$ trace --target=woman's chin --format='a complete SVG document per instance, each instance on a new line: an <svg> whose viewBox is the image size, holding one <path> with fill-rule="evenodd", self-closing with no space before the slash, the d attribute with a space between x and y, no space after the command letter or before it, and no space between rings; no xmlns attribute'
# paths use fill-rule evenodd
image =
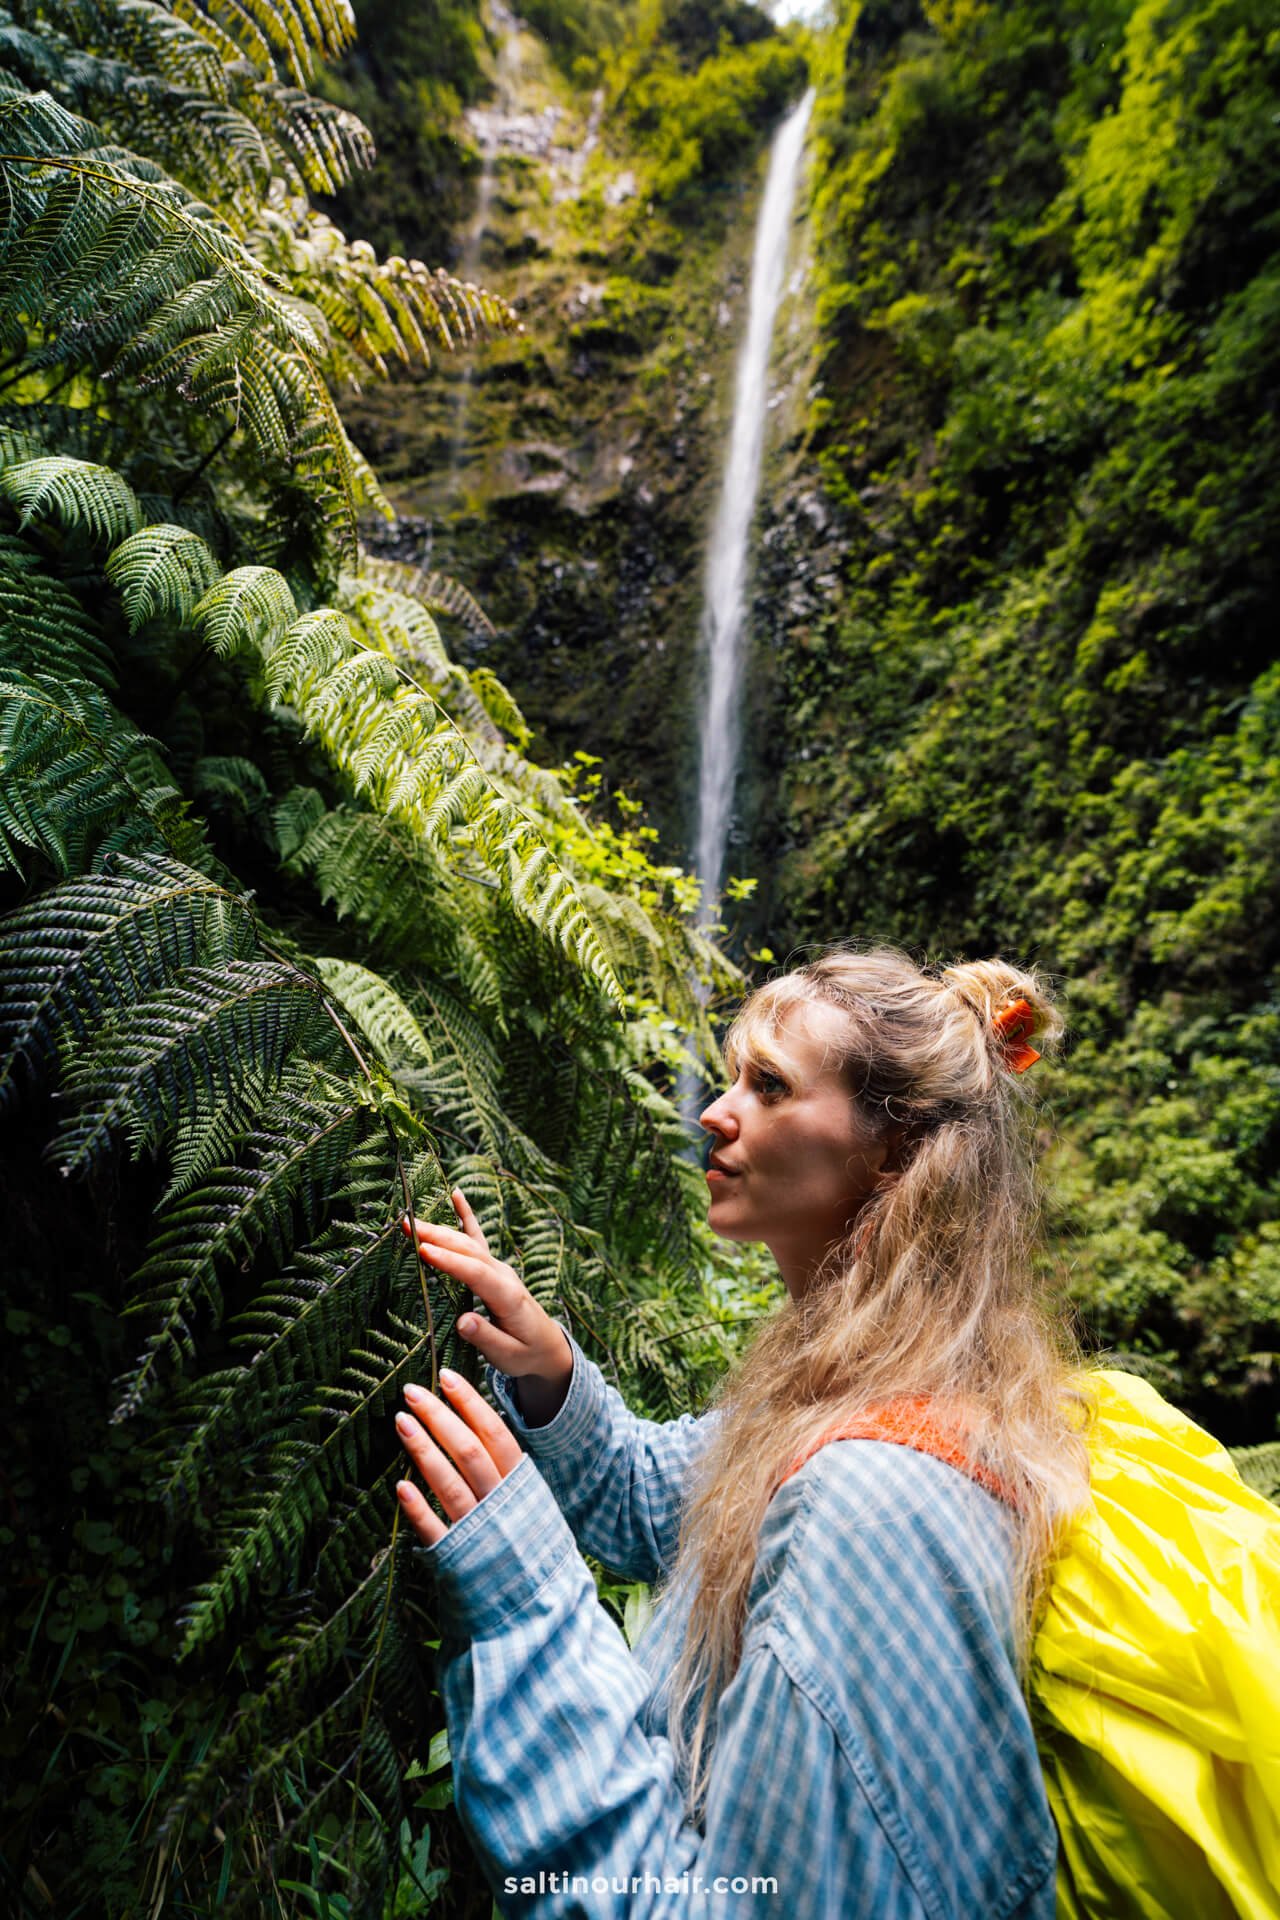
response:
<svg viewBox="0 0 1280 1920"><path fill-rule="evenodd" d="M706 1222L715 1234L728 1240L748 1242L761 1239L760 1232L740 1217L735 1218L733 1210L723 1206L717 1207L716 1202L719 1196L712 1195Z"/></svg>

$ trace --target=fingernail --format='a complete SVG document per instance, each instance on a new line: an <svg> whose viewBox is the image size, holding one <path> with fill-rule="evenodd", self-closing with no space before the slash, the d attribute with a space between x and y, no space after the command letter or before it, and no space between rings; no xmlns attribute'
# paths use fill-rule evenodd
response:
<svg viewBox="0 0 1280 1920"><path fill-rule="evenodd" d="M441 1368L439 1372L439 1379L442 1384L452 1389L463 1384L461 1376L449 1369Z"/></svg>
<svg viewBox="0 0 1280 1920"><path fill-rule="evenodd" d="M396 1415L395 1425L402 1434L411 1434L414 1428L414 1424L410 1417L402 1413Z"/></svg>
<svg viewBox="0 0 1280 1920"><path fill-rule="evenodd" d="M468 1336L474 1329L476 1325L476 1318L471 1315L465 1315L458 1320L457 1325L459 1332Z"/></svg>
<svg viewBox="0 0 1280 1920"><path fill-rule="evenodd" d="M395 1490L398 1496L405 1503L413 1490L411 1483L405 1480L397 1481Z"/></svg>
<svg viewBox="0 0 1280 1920"><path fill-rule="evenodd" d="M431 1397L429 1391L416 1384L408 1384L404 1389L405 1397L411 1401L424 1401Z"/></svg>

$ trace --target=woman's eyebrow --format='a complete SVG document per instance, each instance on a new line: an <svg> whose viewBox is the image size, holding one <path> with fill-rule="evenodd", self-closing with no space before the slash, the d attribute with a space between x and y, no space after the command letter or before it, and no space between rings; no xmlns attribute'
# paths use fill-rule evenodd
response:
<svg viewBox="0 0 1280 1920"><path fill-rule="evenodd" d="M787 1079L793 1078L797 1071L796 1066L781 1055L768 1048L760 1047L752 1047L743 1051L742 1063Z"/></svg>

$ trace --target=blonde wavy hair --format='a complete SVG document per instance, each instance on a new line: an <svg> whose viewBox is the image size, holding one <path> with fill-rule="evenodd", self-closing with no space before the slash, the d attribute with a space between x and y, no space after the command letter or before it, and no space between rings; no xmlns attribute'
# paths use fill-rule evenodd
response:
<svg viewBox="0 0 1280 1920"><path fill-rule="evenodd" d="M845 1238L833 1244L804 1293L773 1312L713 1398L721 1416L698 1466L682 1516L677 1554L663 1597L679 1585L694 1594L670 1685L668 1729L692 1818L701 1819L709 1776L708 1731L719 1695L737 1669L760 1528L770 1498L796 1458L836 1421L900 1397L963 1410L969 1455L1011 1488L1017 1500L1014 1569L1017 1656L1023 1677L1044 1576L1064 1522L1088 1498L1087 1397L1071 1378L1079 1358L1065 1323L1049 1311L1034 1273L1039 1217L1026 1076L1013 1072L994 1019L1019 999L1031 1007L1030 1039L1048 1051L1064 1026L1042 976L993 959L925 970L898 950L838 947L759 988L744 1003L727 1033L723 1052L731 1078L745 1059L768 1065L768 1041L792 1011L814 1002L837 1006L848 1020L838 1065L863 1116L875 1127L897 1130L897 1150ZM676 1610L659 1606L657 1632Z"/></svg>

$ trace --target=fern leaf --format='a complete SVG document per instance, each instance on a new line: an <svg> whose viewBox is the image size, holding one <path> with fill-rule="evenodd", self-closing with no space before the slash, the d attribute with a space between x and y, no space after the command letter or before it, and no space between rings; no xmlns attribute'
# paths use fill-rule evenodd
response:
<svg viewBox="0 0 1280 1920"><path fill-rule="evenodd" d="M418 602L428 612L457 618L468 632L490 639L497 635L491 620L474 596L452 576L380 557L365 555L363 559L364 572L373 581L412 601Z"/></svg>
<svg viewBox="0 0 1280 1920"><path fill-rule="evenodd" d="M50 1157L67 1175L85 1172L123 1133L135 1154L156 1143L179 1118L233 1099L246 1066L275 1083L316 1006L316 994L295 970L271 962L234 959L219 968L193 967L106 1022L85 1044L66 1080L65 1093L75 1111L64 1121L50 1149Z"/></svg>
<svg viewBox="0 0 1280 1920"><path fill-rule="evenodd" d="M41 671L64 679L86 680L109 694L116 685L113 657L75 594L47 573L34 550L14 535L0 534L0 660L27 674Z"/></svg>
<svg viewBox="0 0 1280 1920"><path fill-rule="evenodd" d="M111 468L65 456L49 455L0 467L0 494L18 509L22 527L39 518L53 518L62 526L84 528L94 539L115 544L135 532L141 523L141 512L135 495L122 476Z"/></svg>
<svg viewBox="0 0 1280 1920"><path fill-rule="evenodd" d="M172 1200L159 1214L146 1262L133 1278L128 1312L152 1322L146 1345L131 1369L117 1384L116 1421L130 1417L155 1383L163 1361L180 1366L195 1357L193 1320L203 1310L218 1325L223 1304L218 1272L230 1262L249 1260L262 1245L283 1265L298 1227L309 1236L317 1231L370 1124L369 1114L352 1099L316 1098L311 1074L295 1070L284 1078L281 1095L250 1127L234 1161L214 1171L194 1190Z"/></svg>
<svg viewBox="0 0 1280 1920"><path fill-rule="evenodd" d="M222 571L204 540L184 527L162 524L146 526L113 549L106 562L107 577L120 592L131 631L135 631L155 616L167 613L184 623Z"/></svg>
<svg viewBox="0 0 1280 1920"><path fill-rule="evenodd" d="M66 881L5 916L0 926L0 1102L10 1097L19 1070L34 1082L45 1072L65 1037L82 1041L108 1017L197 963L246 956L254 939L248 902L191 869L157 854L143 858L116 857L110 870Z"/></svg>
<svg viewBox="0 0 1280 1920"><path fill-rule="evenodd" d="M214 583L191 611L203 638L222 659L239 651L269 654L298 617L294 597L282 575L267 566L248 566L233 570Z"/></svg>
<svg viewBox="0 0 1280 1920"><path fill-rule="evenodd" d="M414 1015L386 979L356 963L328 957L318 957L311 960L329 992L354 1019L386 1065L406 1053L430 1064L432 1057L431 1045Z"/></svg>
<svg viewBox="0 0 1280 1920"><path fill-rule="evenodd" d="M163 848L188 861L206 853L201 827L187 817L187 803L168 781L148 739L131 728L97 690L81 682L64 684L44 676L10 674L0 682L0 859L21 870L20 847L38 850L62 873L84 866L95 845L102 860L109 850Z"/></svg>
<svg viewBox="0 0 1280 1920"><path fill-rule="evenodd" d="M1258 1493L1280 1505L1280 1440L1249 1447L1230 1448L1231 1457L1245 1484Z"/></svg>

